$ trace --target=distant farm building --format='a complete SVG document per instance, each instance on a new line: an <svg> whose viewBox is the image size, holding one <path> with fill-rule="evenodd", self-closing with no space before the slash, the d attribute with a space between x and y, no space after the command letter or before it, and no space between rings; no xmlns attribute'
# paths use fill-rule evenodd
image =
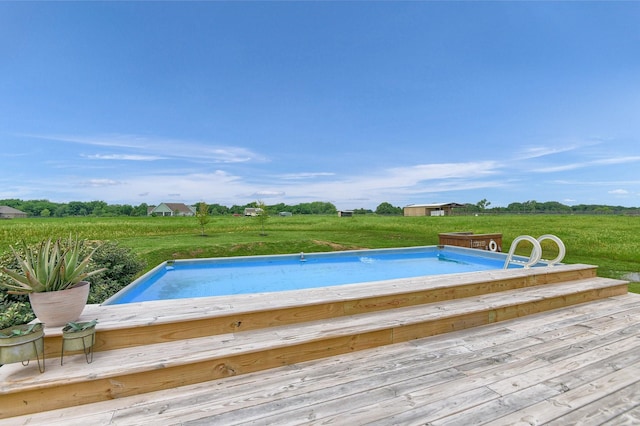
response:
<svg viewBox="0 0 640 426"><path fill-rule="evenodd" d="M341 217L352 217L353 215L353 211L338 211L338 216Z"/></svg>
<svg viewBox="0 0 640 426"><path fill-rule="evenodd" d="M456 203L436 203L432 204L414 204L403 207L404 216L447 216L452 214L453 209L465 207L465 205Z"/></svg>
<svg viewBox="0 0 640 426"><path fill-rule="evenodd" d="M148 215L151 216L194 216L196 212L195 207L187 205L183 203L162 203L157 206L150 206L148 210Z"/></svg>
<svg viewBox="0 0 640 426"><path fill-rule="evenodd" d="M7 206L0 206L0 218L6 219L15 218L26 218L28 214L17 209Z"/></svg>

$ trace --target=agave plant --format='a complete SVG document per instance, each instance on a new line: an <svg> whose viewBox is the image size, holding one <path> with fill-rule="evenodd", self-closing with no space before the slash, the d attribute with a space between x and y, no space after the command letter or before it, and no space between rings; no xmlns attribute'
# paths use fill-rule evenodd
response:
<svg viewBox="0 0 640 426"><path fill-rule="evenodd" d="M90 328L94 327L97 323L98 321L99 320L95 319L94 320L87 322L68 322L64 328L63 329L64 332L76 332L83 331Z"/></svg>
<svg viewBox="0 0 640 426"><path fill-rule="evenodd" d="M28 335L34 332L40 331L44 325L41 323L33 323L31 324L24 324L12 327L6 329L0 330L0 339L6 339L19 336L23 336Z"/></svg>
<svg viewBox="0 0 640 426"><path fill-rule="evenodd" d="M69 237L67 241L59 239L54 241L50 238L36 247L29 247L23 241L24 256L21 256L12 246L11 248L21 270L17 271L2 267L3 272L9 276L13 283L0 283L13 294L25 294L37 292L52 292L67 289L91 276L103 271L105 268L87 272L86 270L89 265L91 258L96 249L90 252L84 259L80 259L82 246L80 240Z"/></svg>

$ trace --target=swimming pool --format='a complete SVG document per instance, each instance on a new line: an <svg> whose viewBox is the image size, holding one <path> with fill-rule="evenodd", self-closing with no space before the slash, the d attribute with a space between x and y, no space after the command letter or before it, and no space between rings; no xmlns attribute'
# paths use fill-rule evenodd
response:
<svg viewBox="0 0 640 426"><path fill-rule="evenodd" d="M504 265L505 255L501 253L447 246L425 246L419 247L318 253L181 260L164 262L138 279L109 299L104 304L120 304L159 300L283 291L416 277L430 275L453 274L499 269ZM520 266L512 265L514 269Z"/></svg>

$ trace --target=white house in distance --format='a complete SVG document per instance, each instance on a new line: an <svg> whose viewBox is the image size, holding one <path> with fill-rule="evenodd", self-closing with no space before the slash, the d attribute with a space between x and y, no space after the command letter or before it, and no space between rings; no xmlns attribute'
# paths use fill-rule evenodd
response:
<svg viewBox="0 0 640 426"><path fill-rule="evenodd" d="M253 217L258 216L264 211L260 208L245 208L244 211L244 216L251 216Z"/></svg>
<svg viewBox="0 0 640 426"><path fill-rule="evenodd" d="M444 216L451 215L454 208L461 208L466 206L464 204L454 203L436 203L432 204L413 204L403 207L404 216Z"/></svg>
<svg viewBox="0 0 640 426"><path fill-rule="evenodd" d="M157 206L149 206L148 211L148 215L150 216L154 215L159 216L194 216L196 212L196 208L193 206L188 206L183 203L162 203Z"/></svg>

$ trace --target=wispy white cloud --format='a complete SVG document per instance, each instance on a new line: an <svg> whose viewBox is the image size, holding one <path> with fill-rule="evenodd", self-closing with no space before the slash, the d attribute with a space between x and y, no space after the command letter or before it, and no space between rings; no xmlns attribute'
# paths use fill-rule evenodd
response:
<svg viewBox="0 0 640 426"><path fill-rule="evenodd" d="M592 163L587 162L581 163L565 164L553 166L537 168L532 169L531 171L537 173L550 173L573 170L589 166Z"/></svg>
<svg viewBox="0 0 640 426"><path fill-rule="evenodd" d="M334 176L336 173L328 172L305 172L301 173L294 173L278 175L277 177L281 179L289 180L312 179L318 177L325 177Z"/></svg>
<svg viewBox="0 0 640 426"><path fill-rule="evenodd" d="M89 147L93 146L124 149L130 151L129 153L107 154L83 154L94 159L119 159L111 156L130 156L130 158L119 158L125 159L143 161L147 158L154 159L179 159L197 162L231 163L260 162L268 161L267 157L261 154L240 146L227 146L210 142L199 142L187 140L147 137L136 135L124 135L120 134L96 136L31 134L26 136L33 138L77 144Z"/></svg>
<svg viewBox="0 0 640 426"><path fill-rule="evenodd" d="M482 177L486 177L500 174L503 167L499 162L493 161L481 161L479 162L451 163L425 164L416 165L405 167L400 167L388 169L382 178L394 184L402 183L405 185L414 185L424 181L432 181L448 179L465 179L476 180Z"/></svg>
<svg viewBox="0 0 640 426"><path fill-rule="evenodd" d="M12 153L8 152L5 150L0 150L0 158L13 158L28 157L30 154L26 152L22 152Z"/></svg>
<svg viewBox="0 0 640 426"><path fill-rule="evenodd" d="M630 192L624 189L616 189L614 190L608 191L609 194L616 195L626 195Z"/></svg>
<svg viewBox="0 0 640 426"><path fill-rule="evenodd" d="M588 140L574 141L556 141L536 146L532 146L526 147L516 154L516 159L521 160L525 160L560 154L577 150L586 147L598 145L604 142L602 139L586 139Z"/></svg>
<svg viewBox="0 0 640 426"><path fill-rule="evenodd" d="M44 134L26 133L17 135L30 138L63 142L92 146L99 146L125 148L138 148L145 145L143 144L149 141L145 138L139 136L114 134L102 136L87 136L67 134Z"/></svg>
<svg viewBox="0 0 640 426"><path fill-rule="evenodd" d="M579 147L576 145L568 145L570 146L558 147L542 146L534 147L530 147L525 149L517 155L517 159L529 159L538 158L546 156L553 155L570 151L577 149Z"/></svg>
<svg viewBox="0 0 640 426"><path fill-rule="evenodd" d="M549 173L556 172L573 170L595 166L606 165L610 165L631 163L640 161L640 156L626 156L624 157L617 157L573 163L532 169L531 171L539 173Z"/></svg>
<svg viewBox="0 0 640 426"><path fill-rule="evenodd" d="M640 161L640 156L626 156L624 157L608 158L606 159L598 160L591 162L594 164L608 165L617 164L625 164L629 163L638 162Z"/></svg>
<svg viewBox="0 0 640 426"><path fill-rule="evenodd" d="M123 183L118 181L110 179L88 179L90 180L80 182L79 185L84 186L96 187L113 186L121 185Z"/></svg>
<svg viewBox="0 0 640 426"><path fill-rule="evenodd" d="M285 191L274 191L265 190L261 191L258 191L253 194L251 194L255 197L270 197L268 198L275 197L281 197L285 195Z"/></svg>
<svg viewBox="0 0 640 426"><path fill-rule="evenodd" d="M636 186L640 185L640 180L620 180L616 179L608 181L600 180L570 180L562 179L560 180L553 180L549 182L555 185L584 186L610 186L629 185Z"/></svg>
<svg viewBox="0 0 640 426"><path fill-rule="evenodd" d="M93 160L106 160L129 161L154 161L167 159L167 157L156 156L152 155L120 154L94 154L90 155L81 155L84 157Z"/></svg>

